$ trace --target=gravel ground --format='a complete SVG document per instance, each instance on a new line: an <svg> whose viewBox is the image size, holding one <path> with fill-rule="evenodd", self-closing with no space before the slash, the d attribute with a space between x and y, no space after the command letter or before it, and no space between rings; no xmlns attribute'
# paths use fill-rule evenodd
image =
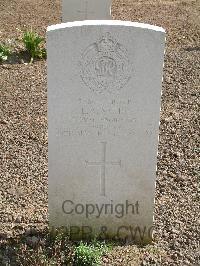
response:
<svg viewBox="0 0 200 266"><path fill-rule="evenodd" d="M111 253L103 258L102 265L200 265L200 222L199 211L200 173L198 169L199 138L200 50L200 1L156 0L152 1L138 0L113 0L113 18L117 19L143 22L161 26L167 30L167 44L164 74L158 162L155 210L155 223L154 244L145 247L131 246L115 246ZM21 31L32 28L39 33L45 35L46 26L60 22L60 1L56 0L0 0L0 40L8 42L15 47L15 54L9 63L0 65L0 192L0 243L6 243L11 238L25 234L28 240L35 241L42 236L38 235L34 238L34 233L39 232L48 227L47 198L47 128L46 61L36 61L32 64L26 64L26 58L22 56ZM9 244L5 252L0 252L0 265L9 265Z"/></svg>

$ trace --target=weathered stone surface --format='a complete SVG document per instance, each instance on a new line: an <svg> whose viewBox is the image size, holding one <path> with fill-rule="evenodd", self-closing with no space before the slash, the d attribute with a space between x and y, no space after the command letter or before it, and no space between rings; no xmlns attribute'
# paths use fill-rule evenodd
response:
<svg viewBox="0 0 200 266"><path fill-rule="evenodd" d="M83 20L110 20L112 19L111 14L111 8L112 0L63 0L62 3L62 22L82 21Z"/></svg>
<svg viewBox="0 0 200 266"><path fill-rule="evenodd" d="M49 202L50 226L65 226L70 229L72 238L84 238L93 235L99 235L103 238L110 237L127 239L135 241L150 240L152 230L153 218L157 151L159 126L160 101L165 35L164 29L144 24L118 21L87 21L56 25L48 27L48 92L49 154Z"/></svg>

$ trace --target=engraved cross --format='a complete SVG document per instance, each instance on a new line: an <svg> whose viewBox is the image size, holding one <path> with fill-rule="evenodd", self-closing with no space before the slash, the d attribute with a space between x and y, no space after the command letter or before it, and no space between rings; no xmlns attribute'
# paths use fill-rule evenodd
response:
<svg viewBox="0 0 200 266"><path fill-rule="evenodd" d="M106 195L105 192L106 188L105 190L106 173L106 165L117 165L121 167L121 160L116 162L112 162L106 161L106 150L107 142L101 142L102 144L102 150L101 161L97 162L92 162L86 161L87 166L100 166L101 173L100 182L100 195L104 196Z"/></svg>
<svg viewBox="0 0 200 266"><path fill-rule="evenodd" d="M85 15L84 19L87 20L88 18L88 14L94 14L94 12L89 12L88 9L88 1L85 1L85 9L83 11L79 10L77 12L81 14L84 14Z"/></svg>

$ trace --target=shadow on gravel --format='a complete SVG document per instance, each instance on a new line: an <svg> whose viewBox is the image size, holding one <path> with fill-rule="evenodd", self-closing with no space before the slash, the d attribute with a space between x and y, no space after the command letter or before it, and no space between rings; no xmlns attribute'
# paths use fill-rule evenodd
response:
<svg viewBox="0 0 200 266"><path fill-rule="evenodd" d="M46 230L37 231L34 227L27 232L14 238L6 239L1 236L0 241L0 266L25 266L58 265L73 265L74 243L70 241L66 235L60 234L54 235L49 233L49 230L45 229Z"/></svg>
<svg viewBox="0 0 200 266"><path fill-rule="evenodd" d="M36 266L59 265L64 265L69 266L78 265L74 262L75 250L75 246L79 245L81 241L71 241L68 236L61 231L54 231L50 233L48 229L39 230L35 228L27 229L26 232L16 237L12 238L6 238L6 235L0 234L0 266ZM106 241L105 243L113 247L118 246L124 246L124 244L117 241L115 242ZM92 241L88 241L87 243L92 243ZM99 243L104 242L99 241Z"/></svg>
<svg viewBox="0 0 200 266"><path fill-rule="evenodd" d="M189 52L196 51L200 51L200 47L187 47L185 48L184 49L184 50Z"/></svg>
<svg viewBox="0 0 200 266"><path fill-rule="evenodd" d="M19 64L29 64L31 60L31 58L28 52L26 51L20 51L18 52L13 52L5 62L3 62L4 65L8 64L12 65ZM40 61L43 59L36 58L35 57L34 62L36 61Z"/></svg>

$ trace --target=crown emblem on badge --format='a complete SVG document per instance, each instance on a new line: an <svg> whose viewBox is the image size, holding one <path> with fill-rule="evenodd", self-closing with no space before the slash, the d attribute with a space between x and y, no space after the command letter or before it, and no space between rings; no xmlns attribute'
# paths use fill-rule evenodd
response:
<svg viewBox="0 0 200 266"><path fill-rule="evenodd" d="M106 33L99 41L98 43L97 41L97 48L99 52L104 52L108 50L108 51L113 52L115 51L115 47L117 43L112 39L110 33Z"/></svg>
<svg viewBox="0 0 200 266"><path fill-rule="evenodd" d="M109 32L107 32L97 41L87 47L83 53L82 53L80 65L81 67L81 77L85 85L95 92L101 93L105 91L112 93L118 91L124 87L130 79L132 72L132 68L129 59L128 53L126 49L117 41L113 38Z"/></svg>

